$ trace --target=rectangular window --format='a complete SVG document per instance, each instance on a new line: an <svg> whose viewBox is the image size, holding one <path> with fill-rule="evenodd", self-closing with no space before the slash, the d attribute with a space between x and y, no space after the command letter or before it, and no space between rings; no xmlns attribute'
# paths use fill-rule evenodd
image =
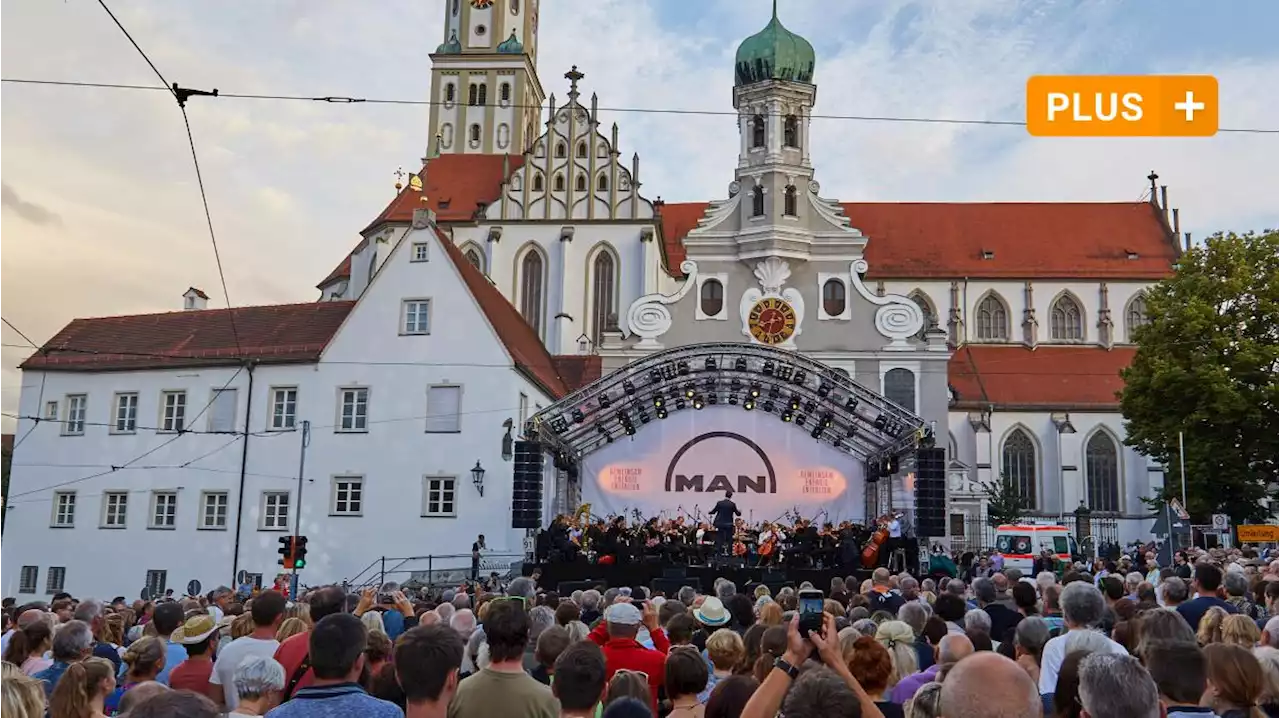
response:
<svg viewBox="0 0 1280 718"><path fill-rule="evenodd" d="M411 261L416 262L423 262L428 261L429 244L426 242L415 242L412 246L412 257Z"/></svg>
<svg viewBox="0 0 1280 718"><path fill-rule="evenodd" d="M338 476L333 478L332 493L331 515L340 516L358 516L362 514L363 492L363 478L358 476Z"/></svg>
<svg viewBox="0 0 1280 718"><path fill-rule="evenodd" d="M68 395L66 399L67 405L66 416L63 428L64 435L84 435L87 404L87 395Z"/></svg>
<svg viewBox="0 0 1280 718"><path fill-rule="evenodd" d="M519 423L516 428L516 434L519 436L524 436L525 425L528 419L529 409L529 403L528 396L521 392L519 395L518 409Z"/></svg>
<svg viewBox="0 0 1280 718"><path fill-rule="evenodd" d="M236 417L238 402L238 393L236 389L216 389L209 407L209 431L230 433L236 431Z"/></svg>
<svg viewBox="0 0 1280 718"><path fill-rule="evenodd" d="M129 495L127 491L111 491L103 493L103 505L102 528L125 528L127 520L127 507Z"/></svg>
<svg viewBox="0 0 1280 718"><path fill-rule="evenodd" d="M20 582L18 592L25 594L35 594L39 570L38 566L28 565L21 568L20 577Z"/></svg>
<svg viewBox="0 0 1280 718"><path fill-rule="evenodd" d="M423 516L434 517L451 517L456 516L456 477L428 476L424 480L424 497Z"/></svg>
<svg viewBox="0 0 1280 718"><path fill-rule="evenodd" d="M298 393L297 388L291 387L273 388L269 421L269 429L279 431L295 429Z"/></svg>
<svg viewBox="0 0 1280 718"><path fill-rule="evenodd" d="M225 530L227 526L227 519L229 500L229 494L225 492L202 492L199 529L211 530Z"/></svg>
<svg viewBox="0 0 1280 718"><path fill-rule="evenodd" d="M114 420L112 428L113 433L128 434L135 433L137 426L138 393L117 393L115 397Z"/></svg>
<svg viewBox="0 0 1280 718"><path fill-rule="evenodd" d="M152 491L152 520L149 528L158 529L172 529L176 527L177 504L178 496L176 492L170 491Z"/></svg>
<svg viewBox="0 0 1280 718"><path fill-rule="evenodd" d="M64 591L66 567L50 567L48 570L46 584L46 593L50 594L54 594Z"/></svg>
<svg viewBox="0 0 1280 718"><path fill-rule="evenodd" d="M338 430L342 432L362 432L367 431L368 411L368 388L342 388L340 392L340 413Z"/></svg>
<svg viewBox="0 0 1280 718"><path fill-rule="evenodd" d="M434 386L428 388L426 432L460 432L460 406L462 387L454 385Z"/></svg>
<svg viewBox="0 0 1280 718"><path fill-rule="evenodd" d="M45 409L44 419L51 421L57 421L59 414L59 402L55 400L46 402Z"/></svg>
<svg viewBox="0 0 1280 718"><path fill-rule="evenodd" d="M167 570L147 570L145 585L152 597L161 597L166 589L167 579Z"/></svg>
<svg viewBox="0 0 1280 718"><path fill-rule="evenodd" d="M162 413L161 432L179 432L184 431L187 400L186 391L167 391L162 393Z"/></svg>
<svg viewBox="0 0 1280 718"><path fill-rule="evenodd" d="M283 531L289 529L289 501L290 497L289 492L265 491L262 496L261 530L276 530Z"/></svg>
<svg viewBox="0 0 1280 718"><path fill-rule="evenodd" d="M72 491L54 492L53 501L53 508L52 527L74 527L76 500L76 493Z"/></svg>
<svg viewBox="0 0 1280 718"><path fill-rule="evenodd" d="M430 300L425 298L420 300L404 300L402 304L402 334L409 335L425 335L430 333Z"/></svg>

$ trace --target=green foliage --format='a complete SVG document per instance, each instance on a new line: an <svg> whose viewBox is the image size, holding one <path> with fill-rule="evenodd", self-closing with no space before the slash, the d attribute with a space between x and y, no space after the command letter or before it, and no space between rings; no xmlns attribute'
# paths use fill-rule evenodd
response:
<svg viewBox="0 0 1280 718"><path fill-rule="evenodd" d="M1016 523L1021 519L1029 504L1025 497L1021 495L1015 482L1008 477L1002 474L999 481L982 482L982 487L987 499L987 520L990 526L997 527L1003 524Z"/></svg>
<svg viewBox="0 0 1280 718"><path fill-rule="evenodd" d="M1228 513L1235 522L1264 519L1259 501L1276 479L1279 423L1277 419L1277 323L1277 254L1280 244L1276 230L1258 234L1217 234L1181 257L1174 275L1148 290L1146 301L1149 323L1136 332L1137 353L1131 366L1121 373L1126 383L1119 399L1126 422L1126 444L1169 466L1165 490L1153 500L1181 497L1178 433L1184 432L1187 508L1195 522L1206 522L1211 513Z"/></svg>

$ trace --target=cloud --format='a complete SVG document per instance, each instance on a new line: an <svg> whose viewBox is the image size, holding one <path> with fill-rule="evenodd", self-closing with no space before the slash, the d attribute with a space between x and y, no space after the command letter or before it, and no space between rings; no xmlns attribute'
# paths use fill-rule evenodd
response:
<svg viewBox="0 0 1280 718"><path fill-rule="evenodd" d="M8 183L2 183L0 187L0 205L14 212L24 219L33 224L40 225L60 225L62 221L59 215L36 203L22 199L14 189Z"/></svg>

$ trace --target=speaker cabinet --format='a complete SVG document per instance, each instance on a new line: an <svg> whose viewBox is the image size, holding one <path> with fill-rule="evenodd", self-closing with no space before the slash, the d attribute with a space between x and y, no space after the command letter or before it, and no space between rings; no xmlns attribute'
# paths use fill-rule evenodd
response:
<svg viewBox="0 0 1280 718"><path fill-rule="evenodd" d="M944 449L936 448L918 449L916 453L916 482L915 486L916 528L917 536L921 538L934 538L946 536L946 453Z"/></svg>
<svg viewBox="0 0 1280 718"><path fill-rule="evenodd" d="M541 529L545 456L539 443L530 441L516 441L514 447L514 456L512 502L512 528L527 529Z"/></svg>

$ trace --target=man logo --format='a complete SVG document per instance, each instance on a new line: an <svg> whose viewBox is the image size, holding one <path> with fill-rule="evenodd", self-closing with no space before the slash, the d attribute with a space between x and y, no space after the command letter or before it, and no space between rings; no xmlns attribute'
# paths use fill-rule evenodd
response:
<svg viewBox="0 0 1280 718"><path fill-rule="evenodd" d="M777 493L776 473L769 458L759 446L748 438L733 432L719 431L699 435L682 446L673 456L666 473L664 488L668 492L693 492L722 493L729 490L741 493L770 494ZM726 468L732 468L735 473L721 473ZM700 445L699 451L689 452Z"/></svg>

